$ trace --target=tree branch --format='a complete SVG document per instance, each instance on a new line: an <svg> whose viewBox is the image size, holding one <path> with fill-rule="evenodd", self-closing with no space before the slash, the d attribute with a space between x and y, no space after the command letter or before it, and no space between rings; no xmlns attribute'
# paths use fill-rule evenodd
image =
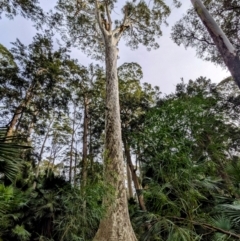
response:
<svg viewBox="0 0 240 241"><path fill-rule="evenodd" d="M124 9L124 17L121 25L113 31L113 36L116 36L116 42L118 43L124 31L125 30L132 25L132 24L129 17L130 17L130 15L128 11L127 6L125 6Z"/></svg>
<svg viewBox="0 0 240 241"><path fill-rule="evenodd" d="M83 8L84 2L79 0L77 0L77 9L75 15L74 13L74 17L78 15L81 11L88 14L92 16L94 16L94 11L88 10Z"/></svg>
<svg viewBox="0 0 240 241"><path fill-rule="evenodd" d="M103 27L102 23L101 22L101 17L99 11L98 4L98 0L95 0L95 16L99 27L101 31L103 36L105 37L106 35L106 31Z"/></svg>
<svg viewBox="0 0 240 241"><path fill-rule="evenodd" d="M109 2L106 0L105 2L105 6L108 20L109 26L109 31L111 31L112 27L112 22L110 13L109 8Z"/></svg>
<svg viewBox="0 0 240 241"><path fill-rule="evenodd" d="M224 234L226 234L230 236L235 238L240 239L240 235L233 233L229 231L225 230L221 228L216 227L209 224L204 223L200 223L196 221L190 220L184 218L173 216L171 217L166 217L168 218L172 218L177 220L186 221L196 225L204 227L210 230L214 230Z"/></svg>

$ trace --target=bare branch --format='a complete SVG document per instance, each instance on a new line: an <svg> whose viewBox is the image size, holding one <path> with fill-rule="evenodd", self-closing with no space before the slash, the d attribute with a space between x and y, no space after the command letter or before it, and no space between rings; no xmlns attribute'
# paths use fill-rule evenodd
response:
<svg viewBox="0 0 240 241"><path fill-rule="evenodd" d="M95 0L95 16L97 20L98 25L102 33L102 34L104 38L107 34L107 32L104 28L101 21L101 18L98 5L98 0Z"/></svg>
<svg viewBox="0 0 240 241"><path fill-rule="evenodd" d="M110 13L109 8L109 3L107 0L105 1L105 5L108 21L109 25L109 29L107 30L111 31L112 27L112 22Z"/></svg>
<svg viewBox="0 0 240 241"><path fill-rule="evenodd" d="M124 15L124 16L121 26L115 29L114 28L113 35L114 36L116 36L116 40L117 44L119 42L122 35L125 29L126 29L131 26L131 23L129 17L130 17L129 13L126 8L125 6Z"/></svg>
<svg viewBox="0 0 240 241"><path fill-rule="evenodd" d="M93 10L89 10L85 8L86 3L83 1L77 0L77 9L75 14L73 15L76 16L81 12L82 12L86 13L92 16L94 16L94 14L95 14Z"/></svg>

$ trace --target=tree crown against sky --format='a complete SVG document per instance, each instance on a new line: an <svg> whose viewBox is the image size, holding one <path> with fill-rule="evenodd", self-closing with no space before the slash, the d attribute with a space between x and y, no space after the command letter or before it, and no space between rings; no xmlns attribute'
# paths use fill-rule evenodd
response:
<svg viewBox="0 0 240 241"><path fill-rule="evenodd" d="M52 24L61 29L65 40L71 43L76 47L80 47L84 52L96 59L101 59L103 55L105 41L106 36L113 36L115 45L117 46L122 36L127 44L131 49L136 49L141 44L148 47L148 50L159 48L156 38L160 37L162 33L160 26L170 14L170 8L165 1L159 0L151 2L134 0L123 3L121 7L121 14L115 9L119 8L119 4L115 1L76 1L67 1L59 0L57 4L57 12L54 13L52 19ZM179 2L177 0L173 0L175 6L179 6ZM66 27L63 30L62 26Z"/></svg>
<svg viewBox="0 0 240 241"><path fill-rule="evenodd" d="M19 15L19 14L25 18L29 18L32 20L37 22L45 20L44 19L44 15L43 11L40 6L38 0L26 0L22 1L16 0L2 0L0 3L0 18L4 15L9 18L12 19L17 15Z"/></svg>

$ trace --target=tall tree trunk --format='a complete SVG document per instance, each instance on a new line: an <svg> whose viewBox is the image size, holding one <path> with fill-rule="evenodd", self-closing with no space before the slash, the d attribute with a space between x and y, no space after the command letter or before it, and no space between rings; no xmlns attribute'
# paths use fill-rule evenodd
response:
<svg viewBox="0 0 240 241"><path fill-rule="evenodd" d="M34 117L36 119L39 113L39 110L35 110L33 113L33 120L29 123L29 127L27 131L28 135L27 133L27 142L30 143L31 139L31 134L32 134L35 122L34 121Z"/></svg>
<svg viewBox="0 0 240 241"><path fill-rule="evenodd" d="M138 200L140 208L144 211L146 211L146 208L143 196L141 192L141 188L142 189L139 183L138 177L136 173L136 168L134 168L134 166L132 162L130 151L130 149L125 139L124 141L124 145L125 153L127 161L127 163L131 171L132 177L132 178L137 195Z"/></svg>
<svg viewBox="0 0 240 241"><path fill-rule="evenodd" d="M231 74L240 89L240 59L238 55L236 50L220 27L215 21L209 13L207 9L205 7L201 0L191 0L192 3L198 15L203 23L207 29L223 59Z"/></svg>
<svg viewBox="0 0 240 241"><path fill-rule="evenodd" d="M69 169L69 181L71 185L72 179L72 173L73 157L73 151L74 147L73 149L74 142L75 126L76 109L76 107L75 102L74 104L73 120L72 133L71 138L70 153Z"/></svg>
<svg viewBox="0 0 240 241"><path fill-rule="evenodd" d="M128 198L133 198L133 193L132 182L132 178L131 171L127 162L126 160L126 170L127 176L128 190Z"/></svg>
<svg viewBox="0 0 240 241"><path fill-rule="evenodd" d="M92 118L90 114L89 117L89 156L88 154L90 161L90 167L91 173L93 176L94 165L93 167L94 163L94 158L93 151L92 136Z"/></svg>
<svg viewBox="0 0 240 241"><path fill-rule="evenodd" d="M81 180L82 182L81 184L83 188L86 186L87 182L87 161L88 155L87 157L88 151L88 144L87 140L88 136L88 126L89 122L88 115L88 98L85 94L84 99L84 114L83 131L83 147L82 154L83 152L82 161L82 176Z"/></svg>
<svg viewBox="0 0 240 241"><path fill-rule="evenodd" d="M87 164L88 152L88 141L87 143L88 135L88 126L89 122L88 115L88 98L86 94L84 94L84 112L83 131L83 137L82 162L81 179L80 183L82 190L82 195L85 196L85 188L87 184L87 168L88 162ZM83 215L85 218L83 219L86 219L86 200L84 200L83 207Z"/></svg>
<svg viewBox="0 0 240 241"><path fill-rule="evenodd" d="M112 34L105 37L106 75L106 105L105 128L105 149L104 172L104 177L107 184L112 186L111 188L112 192L104 200L104 204L108 208L104 218L101 220L99 228L93 241L135 241L137 240L131 225L128 210L128 206L126 194L124 168L124 164L122 148L121 126L120 119L119 93L118 88L117 65L117 48L114 43Z"/></svg>
<svg viewBox="0 0 240 241"><path fill-rule="evenodd" d="M77 149L77 144L75 148L75 152L74 167L74 187L78 186L77 185L77 154L78 156Z"/></svg>
<svg viewBox="0 0 240 241"><path fill-rule="evenodd" d="M24 110L25 107L26 109L26 106L30 103L32 95L31 96L31 91L29 90L26 95L25 99L21 102L15 111L11 121L9 124L8 129L6 135L6 137L12 136L13 134L14 129L18 122L18 121L20 118Z"/></svg>
<svg viewBox="0 0 240 241"><path fill-rule="evenodd" d="M12 136L13 134L14 129L16 126L22 114L25 107L29 104L30 100L30 98L27 100L25 100L21 102L15 111L13 115L13 117L10 123L9 122L8 131L7 129L6 137Z"/></svg>

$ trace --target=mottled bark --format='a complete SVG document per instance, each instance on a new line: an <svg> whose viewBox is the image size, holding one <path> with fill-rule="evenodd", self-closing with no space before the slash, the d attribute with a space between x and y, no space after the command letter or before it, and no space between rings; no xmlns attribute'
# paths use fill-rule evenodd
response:
<svg viewBox="0 0 240 241"><path fill-rule="evenodd" d="M238 55L236 50L229 40L225 34L212 17L207 10L201 0L191 0L192 3L198 15L203 23L207 29L223 59L231 74L240 89L240 59Z"/></svg>
<svg viewBox="0 0 240 241"><path fill-rule="evenodd" d="M139 183L138 177L136 173L136 169L137 170L134 166L132 162L130 151L129 147L125 139L124 142L124 148L127 161L127 163L131 171L132 177L132 178L137 195L138 200L140 208L144 211L146 211L146 208L143 196L141 191L142 189Z"/></svg>
<svg viewBox="0 0 240 241"><path fill-rule="evenodd" d="M113 36L109 35L105 37L106 65L106 105L105 128L105 149L104 172L104 177L107 184L112 186L113 193L109 196L105 197L104 204L108 208L105 217L101 220L99 228L93 241L137 241L131 225L128 210L128 206L126 194L124 168L124 163L122 149L122 143L120 117L119 96L118 86L117 67L117 52L118 52L113 40Z"/></svg>
<svg viewBox="0 0 240 241"><path fill-rule="evenodd" d="M84 113L83 130L83 139L82 160L82 172L81 183L82 187L85 187L87 182L87 167L88 149L88 141L87 143L88 135L88 127L89 123L88 114L88 105L89 105L87 96L85 94L84 99Z"/></svg>

